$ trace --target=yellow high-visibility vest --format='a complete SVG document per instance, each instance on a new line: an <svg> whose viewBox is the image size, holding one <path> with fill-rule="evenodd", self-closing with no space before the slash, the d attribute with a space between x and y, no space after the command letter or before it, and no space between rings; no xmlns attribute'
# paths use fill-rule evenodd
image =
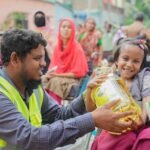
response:
<svg viewBox="0 0 150 150"><path fill-rule="evenodd" d="M43 97L44 97L42 88L40 87L42 86L38 86L38 88L34 90L33 91L32 95L29 98L29 107L28 109L25 103L17 90L4 78L0 76L0 93L1 93L8 97L11 102L15 105L17 109L32 125L36 127L40 127L42 125L41 108L43 101ZM3 148L7 146L7 142L2 139L0 139L0 148Z"/></svg>

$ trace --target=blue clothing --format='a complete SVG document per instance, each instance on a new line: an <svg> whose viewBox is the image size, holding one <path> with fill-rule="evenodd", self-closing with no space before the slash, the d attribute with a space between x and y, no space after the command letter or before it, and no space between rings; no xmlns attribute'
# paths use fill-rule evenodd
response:
<svg viewBox="0 0 150 150"><path fill-rule="evenodd" d="M69 144L74 143L78 137L80 137L89 132L93 130L95 125L91 113L86 113L85 108L84 102L80 96L73 101L69 106L65 107L58 106L54 100L44 90L44 98L42 107L41 112L43 121L43 125L39 128L33 127L23 116L16 108L9 99L8 97L0 93L0 137L9 143L10 148L9 150L13 149L10 147L16 146L18 150L51 150L57 147L60 147ZM15 87L11 80L5 72L4 70L0 70L0 76L4 77ZM25 101L27 102L28 97Z"/></svg>

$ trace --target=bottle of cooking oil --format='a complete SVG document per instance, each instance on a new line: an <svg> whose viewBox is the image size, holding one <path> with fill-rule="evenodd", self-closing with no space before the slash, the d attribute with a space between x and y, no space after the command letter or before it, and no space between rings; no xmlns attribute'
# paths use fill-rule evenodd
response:
<svg viewBox="0 0 150 150"><path fill-rule="evenodd" d="M115 112L123 112L132 111L136 112L132 115L121 119L124 121L134 120L138 120L141 113L141 109L139 105L137 104L133 98L125 85L125 82L118 76L112 73L110 73L109 75L108 73L108 78L99 86L92 89L91 96L92 99L96 105L98 107L102 106L107 103L114 100L120 100L118 104L113 107L112 110Z"/></svg>

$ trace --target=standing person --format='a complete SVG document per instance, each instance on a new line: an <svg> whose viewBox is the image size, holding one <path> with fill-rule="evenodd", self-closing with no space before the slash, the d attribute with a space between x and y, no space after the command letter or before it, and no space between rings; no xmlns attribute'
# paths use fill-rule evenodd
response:
<svg viewBox="0 0 150 150"><path fill-rule="evenodd" d="M84 23L80 23L77 25L76 38L77 39L79 39L80 33L81 35L84 31L85 27L84 28Z"/></svg>
<svg viewBox="0 0 150 150"><path fill-rule="evenodd" d="M112 25L113 24L111 24L106 21L105 20L103 35L103 58L105 58L110 55L112 54L113 42L112 44L113 35L113 31L112 27L113 29Z"/></svg>
<svg viewBox="0 0 150 150"><path fill-rule="evenodd" d="M144 29L144 14L142 13L137 13L135 17L135 19L133 23L129 25L125 26L121 26L116 32L113 38L113 44L114 44L121 38L126 38L124 37L130 38L134 38L140 35Z"/></svg>
<svg viewBox="0 0 150 150"><path fill-rule="evenodd" d="M138 15L137 13L134 21L131 25L125 26L122 28L123 31L126 36L130 38L134 38L140 35L142 31L144 28L144 14L142 13L138 13Z"/></svg>
<svg viewBox="0 0 150 150"><path fill-rule="evenodd" d="M35 12L34 17L34 24L35 26L34 31L41 33L42 33L43 36L47 42L47 44L45 56L46 66L43 71L45 73L47 72L49 64L50 64L50 60L52 53L53 46L54 44L54 40L52 39L55 39L54 33L54 29L52 29L48 23L48 21L44 12L40 11L36 11L38 12Z"/></svg>
<svg viewBox="0 0 150 150"><path fill-rule="evenodd" d="M146 62L145 67L150 67L150 28L145 28L142 32L140 36L139 36L136 38L143 41L147 41L146 42L148 46L148 52L146 58Z"/></svg>
<svg viewBox="0 0 150 150"><path fill-rule="evenodd" d="M85 56L83 50L78 42L76 41L75 36L75 26L74 22L70 19L62 19L59 26L58 41L58 42L54 50L54 51L49 68L49 70L43 78L43 84L45 88L49 91L50 95L57 97L58 103L59 101L60 104L62 99L66 99L73 85L78 85L81 78L85 76L86 76L87 72L88 72L88 68ZM51 69L53 70L54 67L56 69L52 72Z"/></svg>
<svg viewBox="0 0 150 150"><path fill-rule="evenodd" d="M93 144L91 149L94 150L111 150L109 149L116 150L131 150L134 143L138 134L138 132L142 129L136 130L137 129L146 123L147 115L145 107L145 104L144 104L146 100L150 99L150 84L146 83L149 82L150 78L150 69L148 68L143 68L146 61L147 47L142 41L135 39L126 39L124 40L120 40L116 49L114 56L115 63L119 72L121 78L125 81L126 85L131 93L133 97L138 103L142 103L141 105L143 112L142 111L142 116L140 116L139 122L137 122L133 121L133 127L132 129L137 131L133 131L120 135L113 135L109 133L106 131L102 131L102 132L95 140ZM87 98L88 102L87 109L92 111L95 107L95 102L94 104L91 98Z"/></svg>
<svg viewBox="0 0 150 150"><path fill-rule="evenodd" d="M57 147L63 146L75 142L77 138L82 136L87 133L93 130L95 125L102 128L113 131L120 132L126 128L131 126L131 123L124 123L117 120L120 118L129 115L132 113L121 113L117 114L113 113L110 108L116 103L111 103L90 113L85 114L85 107L84 102L81 96L76 99L68 106L64 108L57 105L55 101L45 92L39 84L40 78L42 74L42 70L45 65L44 57L46 42L40 34L29 30L13 29L5 32L2 38L1 46L3 65L3 67L0 71L0 149L3 150L51 150Z"/></svg>
<svg viewBox="0 0 150 150"><path fill-rule="evenodd" d="M85 55L86 56L89 67L89 74L91 74L93 70L94 65L95 66L98 66L99 65L102 54L102 35L96 28L96 23L94 19L90 17L90 18L87 19L85 25L85 30L79 37L79 41L84 51Z"/></svg>

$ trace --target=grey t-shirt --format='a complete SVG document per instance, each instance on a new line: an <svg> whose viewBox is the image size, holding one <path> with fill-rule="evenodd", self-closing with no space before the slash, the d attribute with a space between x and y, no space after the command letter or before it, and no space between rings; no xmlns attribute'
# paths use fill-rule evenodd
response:
<svg viewBox="0 0 150 150"><path fill-rule="evenodd" d="M134 79L130 90L134 99L138 101L142 101L143 98L147 96L150 96L150 68L144 68L141 72L137 74L137 75Z"/></svg>

